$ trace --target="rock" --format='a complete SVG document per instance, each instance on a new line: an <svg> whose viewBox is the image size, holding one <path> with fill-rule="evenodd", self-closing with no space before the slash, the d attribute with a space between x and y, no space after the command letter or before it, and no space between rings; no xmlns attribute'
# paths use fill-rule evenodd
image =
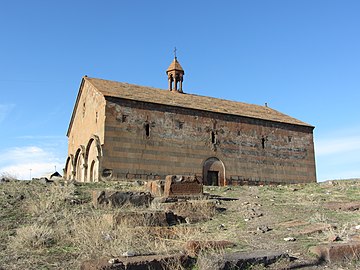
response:
<svg viewBox="0 0 360 270"><path fill-rule="evenodd" d="M285 236L284 241L289 242L293 242L297 240L293 237L286 237Z"/></svg>
<svg viewBox="0 0 360 270"><path fill-rule="evenodd" d="M329 236L328 240L329 242L333 242L342 241L342 239L337 235L332 234L332 235Z"/></svg>
<svg viewBox="0 0 360 270"><path fill-rule="evenodd" d="M119 263L120 262L119 259L115 258L111 258L108 262L110 264Z"/></svg>
<svg viewBox="0 0 360 270"><path fill-rule="evenodd" d="M226 253L222 256L216 256L216 254L210 254L212 260L217 260L217 262L213 262L211 268L213 270L221 270L244 269L257 269L255 265L262 265L265 267L281 259L286 259L290 260L288 253L259 250L248 252L242 252ZM198 257L198 264L201 265L203 260L209 260L209 257ZM206 262L203 264L206 265Z"/></svg>
<svg viewBox="0 0 360 270"><path fill-rule="evenodd" d="M269 226L264 225L262 226L257 227L257 231L262 232L260 233L264 233L273 230L268 227Z"/></svg>
<svg viewBox="0 0 360 270"><path fill-rule="evenodd" d="M347 243L331 243L333 244L315 246L310 248L310 251L318 256L320 260L323 260L331 263L336 262L356 260L360 259L360 242L351 242Z"/></svg>
<svg viewBox="0 0 360 270"><path fill-rule="evenodd" d="M155 180L151 181L148 181L146 185L147 190L154 196L156 197L157 196L159 197L164 195L164 189L165 181L163 180Z"/></svg>
<svg viewBox="0 0 360 270"><path fill-rule="evenodd" d="M171 175L167 175L165 179L164 194L165 197L171 197L193 195L191 196L197 195L195 196L203 195L203 185L200 181L196 176Z"/></svg>
<svg viewBox="0 0 360 270"><path fill-rule="evenodd" d="M131 257L135 256L135 252L131 251L127 251L121 254L123 255L121 256L126 257Z"/></svg>
<svg viewBox="0 0 360 270"><path fill-rule="evenodd" d="M142 256L126 257L106 259L107 258L88 260L81 263L80 269L83 270L137 270L160 269L170 269L170 265L178 265L184 267L188 267L195 262L186 255L182 254L171 254L169 255L156 255Z"/></svg>
<svg viewBox="0 0 360 270"><path fill-rule="evenodd" d="M127 204L134 206L143 206L148 207L153 199L150 193L140 192L130 192L108 191L93 191L93 205L95 208L102 207L107 207L116 208L121 207Z"/></svg>

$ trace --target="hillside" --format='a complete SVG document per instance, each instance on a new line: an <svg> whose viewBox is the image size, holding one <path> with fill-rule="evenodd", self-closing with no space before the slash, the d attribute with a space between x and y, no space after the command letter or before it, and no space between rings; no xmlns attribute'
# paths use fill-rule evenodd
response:
<svg viewBox="0 0 360 270"><path fill-rule="evenodd" d="M212 265L215 258L229 251L253 251L264 250L286 252L294 261L285 259L265 267L260 265L247 267L252 269L358 269L357 261L350 259L338 264L323 264L308 249L321 243L338 242L346 242L360 234L360 180L329 181L324 183L301 185L222 187L206 187L204 191L212 195L210 200L206 198L167 204L155 199L149 208L128 205L118 208L101 207L94 208L91 201L92 190L145 191L145 186L134 183L103 183L79 184L59 182L44 184L37 181L12 181L0 183L0 269L79 269L82 262L91 259L114 258L131 253L138 255L149 254L171 254L181 251L189 240L226 240L236 245L231 247L202 250L197 254L201 259L189 269L216 269ZM146 218L138 218L135 223L130 218L124 218L114 226L114 215L119 214L130 217L139 216L134 213L165 211L171 209L175 214L184 218L185 222L172 226L160 226L149 225ZM174 263L170 269L183 269ZM226 197L222 199L215 196Z"/></svg>

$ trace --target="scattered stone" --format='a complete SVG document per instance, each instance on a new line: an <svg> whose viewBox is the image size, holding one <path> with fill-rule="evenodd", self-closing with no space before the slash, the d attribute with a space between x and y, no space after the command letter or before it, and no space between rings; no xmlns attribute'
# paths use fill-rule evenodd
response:
<svg viewBox="0 0 360 270"><path fill-rule="evenodd" d="M119 263L120 262L119 259L115 258L111 258L108 262L110 264Z"/></svg>
<svg viewBox="0 0 360 270"><path fill-rule="evenodd" d="M134 206L143 206L148 207L153 199L150 193L140 192L131 192L109 191L93 191L93 206L96 208L103 207L107 207L116 208L121 207L127 204Z"/></svg>
<svg viewBox="0 0 360 270"><path fill-rule="evenodd" d="M285 236L284 241L289 242L293 242L297 240L293 237L286 237Z"/></svg>
<svg viewBox="0 0 360 270"><path fill-rule="evenodd" d="M121 254L123 255L121 256L126 257L131 257L135 256L135 252L131 251L127 251Z"/></svg>
<svg viewBox="0 0 360 270"><path fill-rule="evenodd" d="M264 233L273 230L268 227L269 226L264 225L262 226L257 227L257 231L262 232L260 233Z"/></svg>
<svg viewBox="0 0 360 270"><path fill-rule="evenodd" d="M220 224L218 228L221 230L226 230L226 228L224 224Z"/></svg>
<svg viewBox="0 0 360 270"><path fill-rule="evenodd" d="M330 263L336 262L356 260L360 259L360 242L352 242L348 243L334 243L327 245L323 245L315 246L310 248L310 251L318 256L320 260L322 260L326 261Z"/></svg>

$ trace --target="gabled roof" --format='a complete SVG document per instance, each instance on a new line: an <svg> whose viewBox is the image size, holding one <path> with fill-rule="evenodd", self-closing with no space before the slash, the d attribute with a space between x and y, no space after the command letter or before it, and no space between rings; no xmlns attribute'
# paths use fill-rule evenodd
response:
<svg viewBox="0 0 360 270"><path fill-rule="evenodd" d="M218 113L232 115L241 116L258 119L304 126L312 127L311 125L286 115L268 107L227 100L191 94L184 94L174 93L170 91L149 87L141 86L125 83L94 78L84 77L83 79L91 84L101 93L106 97L112 97L164 105L185 108Z"/></svg>

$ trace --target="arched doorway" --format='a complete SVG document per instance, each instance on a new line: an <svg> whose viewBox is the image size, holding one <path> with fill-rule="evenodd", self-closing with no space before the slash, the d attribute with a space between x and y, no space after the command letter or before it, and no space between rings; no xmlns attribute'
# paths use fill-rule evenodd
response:
<svg viewBox="0 0 360 270"><path fill-rule="evenodd" d="M90 168L90 175L89 173L90 178L90 182L94 182L96 178L97 181L97 176L94 174L96 174L95 165L95 161L94 159L91 163Z"/></svg>
<svg viewBox="0 0 360 270"><path fill-rule="evenodd" d="M205 185L220 186L224 186L225 184L225 168L223 162L219 160L219 159L215 157L212 157L208 159L203 163L203 184Z"/></svg>
<svg viewBox="0 0 360 270"><path fill-rule="evenodd" d="M66 162L64 176L66 180L73 180L73 173L74 169L73 162L73 155L71 155L67 158Z"/></svg>
<svg viewBox="0 0 360 270"><path fill-rule="evenodd" d="M87 177L86 181L92 182L96 182L99 181L100 159L101 161L102 154L102 150L99 138L95 135L92 135L87 145L85 158L87 162L88 166Z"/></svg>
<svg viewBox="0 0 360 270"><path fill-rule="evenodd" d="M75 180L80 182L84 182L85 180L85 164L83 146L81 146L77 151L75 155L75 160L74 164L75 170Z"/></svg>

